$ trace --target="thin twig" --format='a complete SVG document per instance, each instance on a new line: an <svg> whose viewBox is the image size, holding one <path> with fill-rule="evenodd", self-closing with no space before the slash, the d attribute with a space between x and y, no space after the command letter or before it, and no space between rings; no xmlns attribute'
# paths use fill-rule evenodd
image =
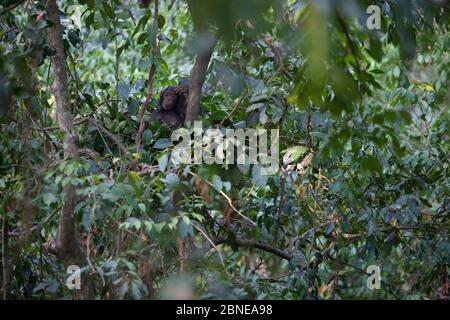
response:
<svg viewBox="0 0 450 320"><path fill-rule="evenodd" d="M349 32L345 22L340 13L338 9L336 9L336 13L337 19L344 33L348 43L351 52L355 60L356 64L358 77L360 84L361 100L364 94L363 87L362 88L363 75L361 66L358 55L357 56L357 51L352 40Z"/></svg>
<svg viewBox="0 0 450 320"><path fill-rule="evenodd" d="M24 2L25 2L25 0L21 0L16 3L10 5L0 12L0 16L12 10Z"/></svg>
<svg viewBox="0 0 450 320"><path fill-rule="evenodd" d="M205 238L212 246L215 249L219 256L222 264L224 268L226 268L222 254L218 248L215 244L207 235L203 230L194 223L192 223L192 226L202 234Z"/></svg>
<svg viewBox="0 0 450 320"><path fill-rule="evenodd" d="M284 64L282 54L280 49L274 46L273 41L273 40L270 36L266 35L264 38L264 42L268 45L274 55L274 59L275 63L277 66L283 73L287 78L293 82L295 82L295 78L289 71Z"/></svg>
<svg viewBox="0 0 450 320"><path fill-rule="evenodd" d="M51 131L58 130L61 128L58 126L52 126L54 127L37 128L37 130L45 131L46 132ZM74 121L73 124L75 126L77 126L88 122L88 119L84 118L86 119L79 119Z"/></svg>
<svg viewBox="0 0 450 320"><path fill-rule="evenodd" d="M153 30L152 34L153 38L151 39L152 47L151 51L152 53L152 63L149 71L148 78L148 84L146 98L140 112L139 128L135 139L136 149L136 153L139 153L143 135L146 125L144 117L150 102L153 96L153 87L154 77L156 70L155 61L159 51L157 39L158 23L158 0L155 0L154 3L153 25L152 26ZM138 162L138 159L132 162L130 169L133 171Z"/></svg>
<svg viewBox="0 0 450 320"><path fill-rule="evenodd" d="M229 114L220 122L218 126L220 126L224 123L231 117L241 104L242 100L248 96L248 92L247 94L243 95L240 96L238 100L234 103L233 107Z"/></svg>
<svg viewBox="0 0 450 320"><path fill-rule="evenodd" d="M109 131L94 119L90 118L87 120L93 125L100 131L101 131L107 135L119 148L125 155L127 155L131 162L133 159L130 154L128 150L125 146L120 140L119 138Z"/></svg>
<svg viewBox="0 0 450 320"><path fill-rule="evenodd" d="M286 260L290 260L292 259L292 255L280 249L271 246L261 241L257 240L253 240L236 238L234 242L237 246L244 247L257 248L264 251L269 252ZM222 237L221 238L217 238L214 242L216 246L222 244L226 243L227 239L228 238Z"/></svg>
<svg viewBox="0 0 450 320"><path fill-rule="evenodd" d="M17 231L9 232L8 235L13 236L19 236L23 234L29 233L29 232L33 231L39 227L41 227L51 220L59 211L60 209L60 207L59 207L56 209L51 213L41 222L29 228L19 231Z"/></svg>
<svg viewBox="0 0 450 320"><path fill-rule="evenodd" d="M234 206L232 201L230 197L227 195L221 190L218 190L216 189L227 201L229 205L235 212L246 220L254 226L256 225L256 223L246 216ZM198 175L190 171L189 170L189 174L195 177L198 177ZM205 182L211 186L211 187L215 188L215 186L210 182L206 180Z"/></svg>

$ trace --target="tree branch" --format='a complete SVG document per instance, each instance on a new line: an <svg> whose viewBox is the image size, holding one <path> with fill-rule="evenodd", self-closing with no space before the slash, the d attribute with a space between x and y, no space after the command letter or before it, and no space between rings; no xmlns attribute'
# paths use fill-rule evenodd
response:
<svg viewBox="0 0 450 320"><path fill-rule="evenodd" d="M155 61L159 51L157 40L158 20L158 0L154 0L154 7L153 22L152 29L153 29L151 42L152 40L152 63L149 71L148 80L147 95L141 110L140 111L140 119L139 128L135 140L136 149L136 153L139 153L143 134L145 130L146 125L144 117L148 107L150 101L153 96L153 87L154 77L156 70ZM139 161L138 157L132 161L130 168L133 171Z"/></svg>
<svg viewBox="0 0 450 320"><path fill-rule="evenodd" d="M292 255L280 249L271 246L263 242L258 240L254 240L242 239L237 238L234 240L236 245L240 247L255 248L271 253L288 261L292 259ZM223 237L220 237L214 240L214 244L217 246L223 244L227 242L227 238Z"/></svg>
<svg viewBox="0 0 450 320"><path fill-rule="evenodd" d="M25 0L21 0L17 2L10 5L0 12L0 16L14 9L18 6L24 2L25 2Z"/></svg>
<svg viewBox="0 0 450 320"><path fill-rule="evenodd" d="M274 61L276 65L290 81L295 82L295 78L289 71L286 67L283 61L282 53L280 49L276 47L273 43L272 37L268 35L267 34L264 38L264 42L268 45L274 55Z"/></svg>
<svg viewBox="0 0 450 320"><path fill-rule="evenodd" d="M53 127L36 128L37 130L45 132L54 131L60 129L60 126L51 126ZM73 126L77 126L85 123L89 120L87 119L79 119L73 122Z"/></svg>
<svg viewBox="0 0 450 320"><path fill-rule="evenodd" d="M109 131L94 119L90 118L88 120L90 124L94 125L99 130L106 134L119 148L132 162L134 160L131 156L128 150L118 137Z"/></svg>
<svg viewBox="0 0 450 320"><path fill-rule="evenodd" d="M356 69L358 76L359 83L361 93L361 97L363 96L364 92L362 83L363 79L363 74L358 54L357 49L356 49L352 40L348 29L345 22L340 13L338 9L336 9L336 16L339 23L344 33L349 46L351 52L355 60L356 64Z"/></svg>

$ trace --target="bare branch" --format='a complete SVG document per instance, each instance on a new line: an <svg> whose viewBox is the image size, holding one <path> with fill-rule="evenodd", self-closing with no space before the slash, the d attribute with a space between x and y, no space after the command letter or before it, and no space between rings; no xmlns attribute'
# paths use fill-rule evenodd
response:
<svg viewBox="0 0 450 320"><path fill-rule="evenodd" d="M269 47L274 55L274 61L276 65L283 73L287 78L293 82L295 82L295 78L289 71L284 64L281 50L274 45L273 42L272 38L270 36L266 35L264 39L264 41Z"/></svg>
<svg viewBox="0 0 450 320"><path fill-rule="evenodd" d="M237 238L234 240L236 245L240 247L255 248L271 253L277 256L286 260L290 260L292 259L292 255L280 249L271 246L263 242L258 240L254 240L242 239ZM217 246L226 243L227 239L228 238L222 237L215 239L214 244Z"/></svg>
<svg viewBox="0 0 450 320"><path fill-rule="evenodd" d="M239 215L247 221L252 225L255 226L256 224L256 223L246 216L239 210L234 206L232 201L230 197L223 192L222 190L218 190L218 191L227 201L229 206ZM206 180L205 182L211 186L211 187L215 188L215 186L210 182ZM189 172L189 174L193 176L198 177L198 175L192 172Z"/></svg>
<svg viewBox="0 0 450 320"><path fill-rule="evenodd" d="M90 118L87 120L93 125L97 127L97 129L101 131L107 135L119 148L130 160L130 161L134 160L131 156L128 150L124 144L120 141L120 139L104 127L94 119Z"/></svg>
<svg viewBox="0 0 450 320"><path fill-rule="evenodd" d="M155 0L154 3L153 26L153 30L152 34L153 38L151 39L152 47L152 63L149 71L147 93L145 101L140 111L140 117L139 128L135 139L136 149L136 153L139 153L143 134L145 130L146 125L144 117L147 110L149 104L153 96L153 88L154 76L156 71L155 60L158 55L159 51L157 40L158 20L158 0ZM138 163L139 159L135 159L130 166L132 171Z"/></svg>
<svg viewBox="0 0 450 320"><path fill-rule="evenodd" d="M0 16L7 13L8 12L14 9L18 6L24 2L25 2L25 0L21 0L17 2L10 5L0 12Z"/></svg>

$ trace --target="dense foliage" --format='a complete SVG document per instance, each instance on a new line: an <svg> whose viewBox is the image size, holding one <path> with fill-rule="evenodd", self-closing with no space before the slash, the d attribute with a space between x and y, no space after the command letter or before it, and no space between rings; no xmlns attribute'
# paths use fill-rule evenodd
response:
<svg viewBox="0 0 450 320"><path fill-rule="evenodd" d="M59 2L71 110L63 115L54 98L62 84L55 80L57 52L48 40L54 23L48 17L44 1L5 1L0 5L0 192L2 291L4 298L29 299L73 298L78 294L66 287L68 259L54 252L58 230L64 222L62 211L72 199L75 229L72 235L81 249L83 274L88 274L95 291L88 297L100 299L189 298L218 299L435 299L448 297L450 261L449 184L449 22L447 1L348 1L256 0L170 1L92 0ZM174 165L169 161L172 148L171 129L148 117L157 106L160 91L189 77L205 27L217 38L203 85L200 116L204 128L220 127L280 129L280 171L274 176L261 176L259 165ZM73 118L77 157L67 157L67 129L60 125L65 116ZM368 30L366 7L376 3L381 9L381 30ZM381 289L369 290L367 267L374 264L381 268ZM143 106L148 108L142 121L148 121L140 142L137 138Z"/></svg>

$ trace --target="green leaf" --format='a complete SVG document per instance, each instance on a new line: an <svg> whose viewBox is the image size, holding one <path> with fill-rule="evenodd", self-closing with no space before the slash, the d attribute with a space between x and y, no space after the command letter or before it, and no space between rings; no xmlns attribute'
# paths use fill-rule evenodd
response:
<svg viewBox="0 0 450 320"><path fill-rule="evenodd" d="M134 217L130 217L120 226L122 226L127 229L134 227L137 231L139 231L141 227L142 224L140 220Z"/></svg>
<svg viewBox="0 0 450 320"><path fill-rule="evenodd" d="M188 235L193 235L193 230L192 225L189 218L190 217L184 216L183 217L179 222L178 225L178 233L180 238L183 239Z"/></svg>
<svg viewBox="0 0 450 320"><path fill-rule="evenodd" d="M57 202L58 200L54 193L48 192L43 195L43 200L46 205L49 206L52 204Z"/></svg>
<svg viewBox="0 0 450 320"><path fill-rule="evenodd" d="M166 20L164 16L160 15L158 15L158 28L161 29L162 29L166 22Z"/></svg>
<svg viewBox="0 0 450 320"><path fill-rule="evenodd" d="M146 129L143 134L142 139L143 144L146 145L150 145L151 142L153 137L152 132L150 130Z"/></svg>
<svg viewBox="0 0 450 320"><path fill-rule="evenodd" d="M367 235L370 236L375 232L376 228L376 226L373 220L371 218L369 221L368 219L367 231Z"/></svg>
<svg viewBox="0 0 450 320"><path fill-rule="evenodd" d="M308 149L307 147L303 146L294 146L284 151L285 153L283 157L283 164L288 164L297 161Z"/></svg>
<svg viewBox="0 0 450 320"><path fill-rule="evenodd" d="M148 21L150 17L150 14L146 14L141 18L135 28L133 33L132 36L133 38L143 27Z"/></svg>
<svg viewBox="0 0 450 320"><path fill-rule="evenodd" d="M78 32L76 32L73 30L69 30L68 33L68 38L70 43L71 43L73 47L78 47L78 46L81 42Z"/></svg>
<svg viewBox="0 0 450 320"><path fill-rule="evenodd" d="M128 98L129 95L131 91L131 86L127 83L120 83L118 87L118 96L120 99L124 99Z"/></svg>
<svg viewBox="0 0 450 320"><path fill-rule="evenodd" d="M333 231L335 227L335 224L332 222L328 224L326 229L325 234L330 235Z"/></svg>
<svg viewBox="0 0 450 320"><path fill-rule="evenodd" d="M212 178L212 182L214 186L217 189L215 190L221 191L223 186L223 185L222 181L220 177L216 175L215 174Z"/></svg>
<svg viewBox="0 0 450 320"><path fill-rule="evenodd" d="M267 185L267 181L269 177L269 176L260 174L262 173L262 169L260 166L255 164L252 169L252 179L258 187L263 188Z"/></svg>
<svg viewBox="0 0 450 320"><path fill-rule="evenodd" d="M146 212L146 208L145 204L141 203L139 203L138 206L141 212L144 213Z"/></svg>
<svg viewBox="0 0 450 320"><path fill-rule="evenodd" d="M171 146L172 145L172 141L170 139L166 138L161 138L156 141L153 146L155 149L162 150L167 148Z"/></svg>
<svg viewBox="0 0 450 320"><path fill-rule="evenodd" d="M128 174L128 178L129 182L132 186L137 196L141 196L143 192L142 190L142 186L141 182L142 178L135 172L134 171L130 171Z"/></svg>
<svg viewBox="0 0 450 320"><path fill-rule="evenodd" d="M104 1L102 2L103 6L103 9L107 16L112 19L114 18L114 12L110 5L106 2Z"/></svg>
<svg viewBox="0 0 450 320"><path fill-rule="evenodd" d="M81 222L85 230L89 230L91 226L91 212L84 212L82 217L82 221Z"/></svg>
<svg viewBox="0 0 450 320"><path fill-rule="evenodd" d="M345 181L339 179L332 183L329 188L329 192L332 194L337 194L341 196L345 196L350 190L349 190L348 186Z"/></svg>
<svg viewBox="0 0 450 320"><path fill-rule="evenodd" d="M151 230L152 230L154 225L153 221L144 221L144 226L146 230L147 234L150 234Z"/></svg>
<svg viewBox="0 0 450 320"><path fill-rule="evenodd" d="M166 153L161 156L158 161L159 168L161 172L164 172L167 168L169 157L170 156Z"/></svg>
<svg viewBox="0 0 450 320"><path fill-rule="evenodd" d="M162 229L166 226L166 223L164 222L160 222L162 223L157 223L153 225L153 226L155 230L158 234L161 234Z"/></svg>
<svg viewBox="0 0 450 320"><path fill-rule="evenodd" d="M366 173L377 172L380 174L382 174L382 167L378 159L371 155L368 155L364 157L361 162L361 170Z"/></svg>

